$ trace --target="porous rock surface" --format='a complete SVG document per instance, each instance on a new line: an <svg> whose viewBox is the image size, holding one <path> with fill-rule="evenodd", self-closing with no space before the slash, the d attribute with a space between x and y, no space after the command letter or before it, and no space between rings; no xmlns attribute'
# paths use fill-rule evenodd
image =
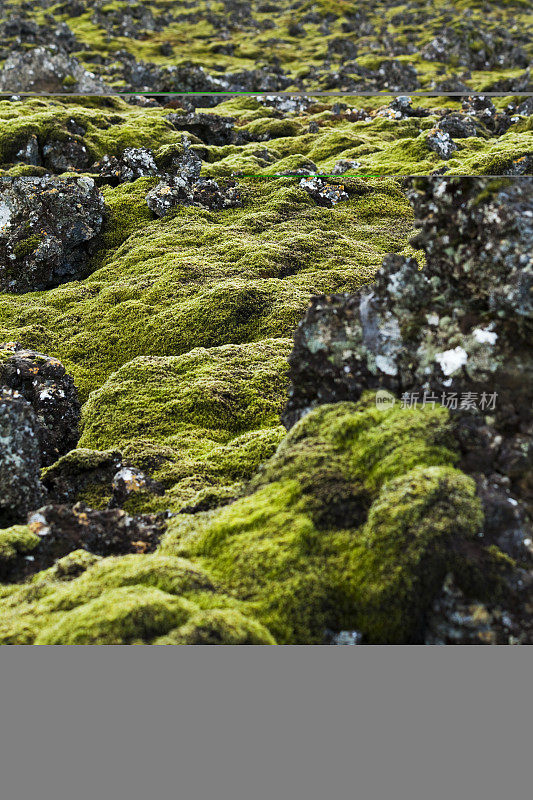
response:
<svg viewBox="0 0 533 800"><path fill-rule="evenodd" d="M44 496L39 478L40 460L39 444L37 436L39 425L35 415L29 403L17 392L1 389L0 394L0 525L4 527L24 521L28 512L35 508L41 503Z"/></svg>
<svg viewBox="0 0 533 800"><path fill-rule="evenodd" d="M0 343L0 386L17 392L30 403L39 421L38 434L40 448L41 464L46 466L51 464L74 447L79 437L80 405L76 388L71 376L67 374L63 366L58 360L32 350L27 350L17 343Z"/></svg>
<svg viewBox="0 0 533 800"><path fill-rule="evenodd" d="M21 293L45 289L86 275L88 258L103 222L104 200L91 178L81 178L60 182L44 178L18 178L0 181L0 212L1 216L0 241L0 289L5 292Z"/></svg>

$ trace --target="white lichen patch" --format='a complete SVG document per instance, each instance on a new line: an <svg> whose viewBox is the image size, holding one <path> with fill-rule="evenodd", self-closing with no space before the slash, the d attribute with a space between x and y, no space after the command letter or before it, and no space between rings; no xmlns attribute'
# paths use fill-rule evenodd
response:
<svg viewBox="0 0 533 800"><path fill-rule="evenodd" d="M46 519L41 513L35 513L28 519L28 527L31 531L33 533L42 537L50 534L50 528Z"/></svg>
<svg viewBox="0 0 533 800"><path fill-rule="evenodd" d="M458 346L453 349L448 350L435 354L435 359L439 364L444 374L447 376L451 375L467 363L468 357L467 353L462 347Z"/></svg>
<svg viewBox="0 0 533 800"><path fill-rule="evenodd" d="M12 215L11 210L8 204L4 201L0 201L0 232L9 225L10 220Z"/></svg>
<svg viewBox="0 0 533 800"><path fill-rule="evenodd" d="M398 370L393 358L382 355L378 355L375 359L376 365L380 371L388 375L393 376L397 375Z"/></svg>
<svg viewBox="0 0 533 800"><path fill-rule="evenodd" d="M479 343L486 344L495 344L498 337L497 333L494 332L488 329L484 329L476 328L473 332L474 337Z"/></svg>

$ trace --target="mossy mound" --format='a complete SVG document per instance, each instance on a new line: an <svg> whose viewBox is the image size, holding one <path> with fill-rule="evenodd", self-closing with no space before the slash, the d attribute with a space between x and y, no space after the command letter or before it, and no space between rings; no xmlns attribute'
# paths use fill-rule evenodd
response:
<svg viewBox="0 0 533 800"><path fill-rule="evenodd" d="M106 220L88 278L47 291L0 296L0 340L18 342L58 358L72 376L84 402L94 390L98 392L86 407L80 450L68 458L80 461L83 487L67 501L81 500L96 508L104 508L111 496L108 478L92 480L86 471L103 472L98 452L93 470L83 450L121 450L126 458L163 482L168 493L163 497L139 493L127 501L129 512L184 508L207 509L235 499L260 463L272 455L283 434L278 415L284 403L290 337L314 292L355 291L373 277L387 251L404 252L411 229L411 209L398 181L390 180L364 182L354 178L344 183L350 199L332 208L318 207L305 190L289 179L246 182L243 208L214 213L198 207L180 208L164 219L153 219L144 198L156 179L142 178L115 188L105 187ZM79 471L75 464L62 464L60 469Z"/></svg>
<svg viewBox="0 0 533 800"><path fill-rule="evenodd" d="M112 446L118 448L128 460L147 470L170 490L165 496L144 498L147 505L144 510L170 507L178 510L186 503L208 507L233 499L238 494L243 481L250 479L261 463L272 455L284 433L279 418L287 393L288 356L292 343L287 339L266 339L256 343L224 346L210 349L197 348L177 357L141 357L130 362L113 374L100 389L92 393L84 407L83 430L80 446L102 450ZM142 499L136 496L137 510Z"/></svg>
<svg viewBox="0 0 533 800"><path fill-rule="evenodd" d="M275 644L273 638L263 626L248 616L245 605L220 593L205 572L184 559L168 556L152 555L99 559L80 550L62 559L52 568L23 585L0 588L2 611L0 623L0 644L81 645L146 644Z"/></svg>
<svg viewBox="0 0 533 800"><path fill-rule="evenodd" d="M6 529L0 530L0 579L3 579L11 569L16 561L36 548L39 543L39 537L30 531L28 527L24 525L15 525Z"/></svg>
<svg viewBox="0 0 533 800"><path fill-rule="evenodd" d="M50 99L26 99L23 103L0 102L1 133L0 138L0 163L16 161L16 154L31 137L35 136L41 150L54 142L77 142L86 148L87 165L106 155L120 155L128 147L153 147L154 143L159 147L181 143L182 136L165 118L165 109L136 108L117 98L106 98Z"/></svg>
<svg viewBox="0 0 533 800"><path fill-rule="evenodd" d="M204 141L194 134L194 123L173 125L172 119L187 118L186 110L166 106L139 107L117 97L26 98L19 102L0 101L0 175L96 174L94 163L106 155L120 157L127 148L149 148L153 153L158 172L170 171L171 162L183 149L183 136L188 137L192 148L203 161L202 175L213 178L235 175L285 175L305 168L329 175L338 160L347 159L357 163L347 172L358 175L424 175L445 167L448 174L501 174L515 161L531 152L531 119L522 114L512 115L510 126L489 132L480 116L476 135L458 139L456 152L445 161L427 145L428 134L446 113L462 111L460 98L440 97L413 97L408 115L391 109L391 96L366 97L348 96L340 98L302 98L301 104L282 111L275 105L267 105L262 97L245 96L214 98L207 97L202 101L213 106L202 110L205 130L209 131L209 116L213 115L213 131L221 114L231 121L233 143L213 144L207 134ZM519 97L508 96L493 98L500 113L521 103Z"/></svg>
<svg viewBox="0 0 533 800"><path fill-rule="evenodd" d="M460 548L479 533L483 518L473 481L452 466L456 460L445 408L377 411L372 394L358 404L346 403L322 406L304 417L284 439L277 452L252 483L251 494L218 511L171 520L160 551L193 558L232 591L235 596L253 604L257 618L266 625L280 643L321 643L325 630L358 629L371 644L417 641L425 612L446 573L457 565Z"/></svg>
<svg viewBox="0 0 533 800"><path fill-rule="evenodd" d="M198 207L179 208L171 216L155 221L146 207L145 196L155 179L140 179L131 184L103 190L108 217L88 280L71 282L52 290L16 296L5 294L0 296L0 337L57 357L72 375L83 400L121 366L140 355L180 355L194 348L291 336L312 294L356 290L373 278L385 253L405 249L411 229L412 212L404 192L394 179L371 182L361 190L355 185L350 199L332 209L317 206L304 189L288 178L246 183L244 207L215 213Z"/></svg>
<svg viewBox="0 0 533 800"><path fill-rule="evenodd" d="M247 494L222 509L173 516L157 554L101 558L78 550L23 583L0 587L0 644L311 644L324 642L326 631L358 630L368 643L415 643L421 640L425 616L446 575L452 571L466 596L497 596L508 561L496 548L484 548L478 538L483 518L474 482L454 467L457 458L446 408L377 410L373 393L358 402L322 406L305 416L282 441L276 452L248 485Z"/></svg>

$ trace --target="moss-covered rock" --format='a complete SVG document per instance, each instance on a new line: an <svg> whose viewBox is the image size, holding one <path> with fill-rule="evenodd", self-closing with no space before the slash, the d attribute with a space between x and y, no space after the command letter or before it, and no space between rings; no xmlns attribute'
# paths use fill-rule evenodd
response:
<svg viewBox="0 0 533 800"><path fill-rule="evenodd" d="M247 615L246 606L220 593L205 572L184 559L153 555L99 559L80 553L80 558L74 553L61 560L56 567L37 575L28 584L0 588L2 612L0 623L0 644L80 645L213 643L242 644L275 644L274 640L266 629Z"/></svg>
<svg viewBox="0 0 533 800"><path fill-rule="evenodd" d="M218 495L222 501L233 498L239 483L250 478L261 463L271 456L284 433L278 421L287 391L287 359L291 344L288 339L266 339L254 344L230 345L208 349L196 348L180 357L144 357L131 361L111 376L101 388L92 393L84 408L81 446L102 450L116 446L135 464L150 471L171 490L163 498L145 498L152 508L179 507L185 503L212 505ZM196 493L206 490L208 495L195 498ZM138 511L140 498L135 498Z"/></svg>
<svg viewBox="0 0 533 800"><path fill-rule="evenodd" d="M424 612L465 542L473 540L481 528L482 516L473 481L454 468L455 457L445 409L377 411L373 395L358 404L346 403L324 406L310 413L295 426L253 483L249 495L218 511L171 520L160 551L185 555L197 560L238 597L253 603L257 617L268 627L280 643L321 643L325 630L358 629L370 643L416 641L421 632Z"/></svg>
<svg viewBox="0 0 533 800"><path fill-rule="evenodd" d="M520 96L484 98L484 106L452 97L412 97L400 103L392 96L331 98L305 97L290 98L260 95L255 97L199 97L194 101L207 107L205 113L193 114L174 109L175 102L158 104L137 106L116 97L26 98L18 102L0 101L0 174L38 176L47 173L64 176L84 173L110 185L152 174L176 174L175 164L182 157L187 141L193 154L202 161L202 175L207 178L289 175L296 172L336 175L338 161L351 162L354 166L342 171L357 175L426 175L440 168L448 174L512 174L516 163L531 153L531 111ZM430 145L433 132L452 137L449 156L444 157ZM17 244L20 251L28 254L40 244L34 234ZM219 137L220 120L225 120L230 131ZM523 164L523 174L531 173L531 163Z"/></svg>
<svg viewBox="0 0 533 800"><path fill-rule="evenodd" d="M450 90L527 89L527 65L531 58L531 39L526 35L531 22L527 0L452 0L428 3L420 0L400 4L394 0L324 0L296 5L286 0L268 4L255 0L237 4L228 0L216 4L203 0L190 5L157 0L150 2L95 2L80 0L74 4L48 2L32 9L18 0L5 0L5 21L0 27L0 43L5 61L4 75L0 70L0 88L11 93L27 91L103 91L106 84L122 91L261 91L270 93L289 88L353 91L432 89L439 85Z"/></svg>
<svg viewBox="0 0 533 800"><path fill-rule="evenodd" d="M411 228L411 209L395 180L373 181L366 196L373 203L361 225L359 216L365 200L356 187L350 201L330 209L318 207L304 190L289 179L250 182L243 208L212 213L202 208L179 208L172 216L155 221L146 206L145 195L156 179L144 178L103 192L109 216L91 266L92 275L84 281L69 283L44 293L28 293L22 297L0 296L0 339L21 344L59 358L73 378L83 400L120 366L141 355L180 355L194 348L290 336L302 314L312 292L354 291L372 278L386 252L403 250Z"/></svg>
<svg viewBox="0 0 533 800"><path fill-rule="evenodd" d="M35 534L25 525L14 525L7 529L0 530L0 579L4 580L12 574L23 573L21 566L22 559L39 545L39 537Z"/></svg>

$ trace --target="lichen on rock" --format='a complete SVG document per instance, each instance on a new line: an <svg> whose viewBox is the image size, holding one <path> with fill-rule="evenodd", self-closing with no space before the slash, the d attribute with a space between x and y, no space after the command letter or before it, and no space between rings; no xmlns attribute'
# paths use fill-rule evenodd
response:
<svg viewBox="0 0 533 800"><path fill-rule="evenodd" d="M103 221L104 201L91 178L80 177L71 181L61 182L43 178L20 178L0 181L0 201L6 210L4 222L0 232L0 289L5 292L21 293L45 289L85 276L88 272L87 263Z"/></svg>

